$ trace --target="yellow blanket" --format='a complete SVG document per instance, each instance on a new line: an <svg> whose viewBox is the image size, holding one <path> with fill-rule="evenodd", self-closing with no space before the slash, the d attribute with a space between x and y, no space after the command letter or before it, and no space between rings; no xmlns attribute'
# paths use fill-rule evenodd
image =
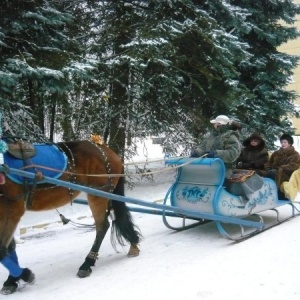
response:
<svg viewBox="0 0 300 300"><path fill-rule="evenodd" d="M296 197L298 192L300 192L300 169L299 169L295 171L294 171L291 176L289 180L290 181L285 181L281 184L280 189L283 193L284 192L286 197L292 201L294 201Z"/></svg>

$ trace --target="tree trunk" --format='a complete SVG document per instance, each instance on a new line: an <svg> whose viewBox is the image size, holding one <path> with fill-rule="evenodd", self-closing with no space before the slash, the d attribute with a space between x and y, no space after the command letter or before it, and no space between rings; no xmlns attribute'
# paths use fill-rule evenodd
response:
<svg viewBox="0 0 300 300"><path fill-rule="evenodd" d="M50 123L50 132L49 137L50 141L54 142L54 133L55 127L56 111L56 96L55 99L53 99L51 106Z"/></svg>
<svg viewBox="0 0 300 300"><path fill-rule="evenodd" d="M113 78L115 79L111 86L110 109L114 108L113 111L118 113L114 115L110 121L109 136L110 136L109 143L110 148L116 152L120 156L123 161L124 159L126 139L126 130L127 110L123 108L127 106L128 100L128 94L129 70L129 66L127 62L122 62L124 63L120 65L113 70ZM116 22L115 26L120 29L119 35L115 37L114 51L116 56L121 55L124 50L120 46L125 44L130 41L130 25L127 20L122 21L122 17L125 13L126 8L123 3L116 4Z"/></svg>

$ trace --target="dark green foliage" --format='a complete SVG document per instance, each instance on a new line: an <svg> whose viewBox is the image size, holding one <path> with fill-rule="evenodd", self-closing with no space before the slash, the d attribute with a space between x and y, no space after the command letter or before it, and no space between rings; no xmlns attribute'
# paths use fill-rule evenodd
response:
<svg viewBox="0 0 300 300"><path fill-rule="evenodd" d="M15 131L29 135L38 128L52 140L57 132L60 138L66 140L89 137L91 133L100 133L115 151L123 156L126 138L129 144L131 136L166 135L165 148L175 154L179 143L188 149L193 141L206 132L211 118L219 114L228 114L243 123L245 135L256 130L266 135L270 146L282 131L293 133L288 116L294 113L295 92L285 90L299 57L280 53L278 47L300 35L292 25L296 14L300 13L299 7L291 1L267 0L249 0L233 1L209 0L205 1L189 0L107 1L88 0L74 1L13 0L3 2L1 6L0 33L0 77L1 109ZM16 111L22 111L26 118L21 117Z"/></svg>
<svg viewBox="0 0 300 300"><path fill-rule="evenodd" d="M56 2L51 3L41 0L13 0L11 1L2 1L1 5L0 32L0 41L1 45L0 52L0 89L1 101L0 105L15 134L28 136L32 136L38 127L43 134L50 130L45 127L51 115L51 108L59 101L59 97L69 90L72 85L68 80L71 73L72 65L73 51L77 43L68 36L68 25L72 23L73 18L71 14L64 11L63 7ZM37 126L32 126L27 122L28 117Z"/></svg>
<svg viewBox="0 0 300 300"><path fill-rule="evenodd" d="M298 95L293 91L289 91L286 89L294 70L298 63L300 57L293 55L288 55L278 51L278 47L290 40L299 37L299 33L295 27L284 25L284 23L293 24L296 14L300 14L300 7L292 1L265 1L230 1L234 4L248 10L247 22L252 25L249 32L239 33L239 39L249 44L252 57L246 62L241 63L238 67L240 72L239 81L247 87L252 94L246 95L241 95L235 111L243 121L249 131L257 131L265 135L268 140L270 149L272 149L273 142L284 132L294 133L288 117L295 113L294 102Z"/></svg>

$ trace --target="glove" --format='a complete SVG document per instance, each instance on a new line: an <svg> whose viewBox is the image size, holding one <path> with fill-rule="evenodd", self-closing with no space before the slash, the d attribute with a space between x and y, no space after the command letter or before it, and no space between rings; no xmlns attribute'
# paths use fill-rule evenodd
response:
<svg viewBox="0 0 300 300"><path fill-rule="evenodd" d="M207 158L215 158L216 154L216 152L212 151L208 151L205 153Z"/></svg>
<svg viewBox="0 0 300 300"><path fill-rule="evenodd" d="M196 150L192 150L190 156L191 157L200 157L199 152Z"/></svg>

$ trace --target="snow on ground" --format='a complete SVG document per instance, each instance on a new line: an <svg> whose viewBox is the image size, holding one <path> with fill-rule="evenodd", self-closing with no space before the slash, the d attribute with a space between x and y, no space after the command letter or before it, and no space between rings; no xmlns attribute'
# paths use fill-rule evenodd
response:
<svg viewBox="0 0 300 300"><path fill-rule="evenodd" d="M37 277L34 285L26 286L12 295L0 298L28 300L36 299L53 300L66 300L99 299L112 300L121 299L126 300L155 299L166 300L187 299L191 300L202 299L229 299L233 300L248 299L300 299L300 282L299 278L300 262L299 256L300 238L297 233L300 222L300 218L293 219L243 242L235 243L221 236L213 222L181 232L172 231L163 224L161 216L133 213L134 222L139 226L144 237L140 245L141 251L140 256L133 258L126 258L128 247L119 247L116 253L110 243L110 237L108 233L103 242L98 260L90 277L82 279L76 277L77 270L88 253L94 239L94 233L69 225L62 225L56 222L58 215L56 211L45 213L26 213L20 225L28 230L20 236L26 241L17 248L21 265L31 268ZM131 190L127 188L126 195L138 199L152 201L164 198L167 190L174 180L174 173L163 173L156 176L154 182L145 179L136 181L136 186ZM67 217L79 222L93 224L88 207L84 205L74 204L58 209ZM163 157L158 145L152 145L152 158ZM0 268L0 281L4 281L8 274L4 268ZM49 222L50 224L41 228L32 227L35 223L44 224ZM176 218L173 222L179 222Z"/></svg>

